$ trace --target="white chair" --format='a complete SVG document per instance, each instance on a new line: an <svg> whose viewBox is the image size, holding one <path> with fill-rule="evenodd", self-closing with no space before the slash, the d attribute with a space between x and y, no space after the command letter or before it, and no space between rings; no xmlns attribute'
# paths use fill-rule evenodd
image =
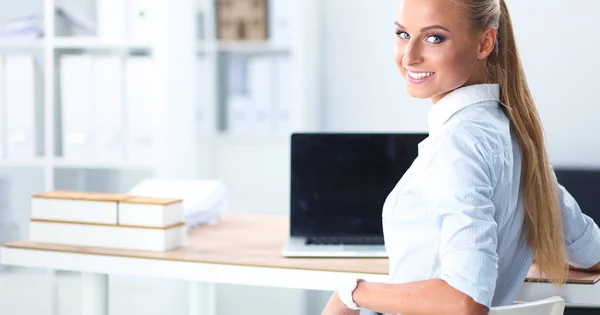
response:
<svg viewBox="0 0 600 315"><path fill-rule="evenodd" d="M535 301L527 302L504 306L494 307L490 309L489 315L564 315L565 301L561 297L555 296L549 298Z"/></svg>

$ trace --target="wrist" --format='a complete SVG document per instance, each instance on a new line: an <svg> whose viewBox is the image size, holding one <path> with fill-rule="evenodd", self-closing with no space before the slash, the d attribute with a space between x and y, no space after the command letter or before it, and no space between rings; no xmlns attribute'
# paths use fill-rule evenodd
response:
<svg viewBox="0 0 600 315"><path fill-rule="evenodd" d="M362 279L358 279L357 282L356 288L354 290L352 294L352 298L355 303L361 307L362 307L363 302L361 298L359 298L365 295L361 294L361 292L362 292L366 283L366 281Z"/></svg>
<svg viewBox="0 0 600 315"><path fill-rule="evenodd" d="M344 282L339 286L337 291L340 299L343 304L347 307L352 310L359 310L360 306L356 303L353 297L356 289L360 283L365 281L361 279L350 279Z"/></svg>

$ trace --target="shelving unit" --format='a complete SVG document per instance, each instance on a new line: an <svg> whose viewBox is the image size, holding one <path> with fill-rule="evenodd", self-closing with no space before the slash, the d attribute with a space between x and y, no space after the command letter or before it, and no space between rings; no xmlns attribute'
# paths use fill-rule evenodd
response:
<svg viewBox="0 0 600 315"><path fill-rule="evenodd" d="M133 171L147 171L150 176L189 178L220 177L217 157L223 156L230 147L249 145L259 151L263 145L281 144L290 134L232 134L223 127L226 87L223 81L223 65L230 55L286 57L291 62L293 81L290 100L291 131L314 130L319 127L319 115L318 111L319 91L313 84L318 73L318 22L319 0L291 1L290 7L294 40L288 44L274 43L270 41L220 42L216 35L216 0L181 0L175 1L157 0L156 12L161 14L155 18L158 31L153 38L142 41L114 40L91 37L73 37L57 34L55 10L58 1L62 7L67 1L54 0L43 0L44 28L45 38L35 39L0 39L0 54L20 52L39 55L43 83L44 155L26 161L0 160L0 168L29 167L42 168L44 173L44 190L57 189L56 172L63 170L80 170L84 173L90 169L122 172ZM157 94L158 110L157 116L162 118L155 126L155 153L153 163L125 161L121 162L71 161L60 155L52 154L60 147L59 138L61 125L59 120L60 90L58 58L62 55L76 53L93 54L98 53L126 55L135 52L151 56L157 66L154 76L159 79ZM205 67L199 70L194 66L198 60L203 60ZM200 78L209 79L211 83L202 82ZM72 187L77 190L86 187Z"/></svg>
<svg viewBox="0 0 600 315"><path fill-rule="evenodd" d="M48 48L63 49L110 49L119 50L126 49L152 50L152 43L142 42L114 41L109 41L100 39L81 37L77 38L65 37L58 37L53 40L47 42Z"/></svg>
<svg viewBox="0 0 600 315"><path fill-rule="evenodd" d="M43 40L39 39L9 39L5 40L0 40L0 49L4 50L7 49L39 49L43 48L44 44Z"/></svg>

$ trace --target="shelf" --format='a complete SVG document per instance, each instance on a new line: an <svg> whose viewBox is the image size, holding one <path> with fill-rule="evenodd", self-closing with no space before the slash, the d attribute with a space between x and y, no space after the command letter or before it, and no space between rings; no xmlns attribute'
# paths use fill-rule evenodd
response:
<svg viewBox="0 0 600 315"><path fill-rule="evenodd" d="M267 42L262 41L256 42L220 42L216 43L212 42L202 41L199 44L199 48L200 52L210 53L219 52L235 53L256 54L289 54L292 50L289 46L281 45L277 45Z"/></svg>
<svg viewBox="0 0 600 315"><path fill-rule="evenodd" d="M145 42L136 42L113 40L105 40L92 37L57 37L50 45L55 48L60 49L123 49L128 50L132 49L137 50L148 50L152 49L152 44Z"/></svg>
<svg viewBox="0 0 600 315"><path fill-rule="evenodd" d="M38 49L43 48L44 43L42 39L38 39L28 38L20 39L14 38L16 39L0 39L0 49Z"/></svg>
<svg viewBox="0 0 600 315"><path fill-rule="evenodd" d="M287 134L232 134L225 132L219 132L213 136L202 139L205 142L212 142L224 144L231 144L254 145L284 143L290 141L291 134L285 135Z"/></svg>
<svg viewBox="0 0 600 315"><path fill-rule="evenodd" d="M43 167L46 165L46 161L42 158L35 158L37 159L25 160L0 160L0 168L7 167L13 168L18 167Z"/></svg>
<svg viewBox="0 0 600 315"><path fill-rule="evenodd" d="M73 169L104 169L127 170L134 170L151 171L155 168L151 165L146 165L137 163L119 162L112 163L110 162L106 163L102 162L91 162L71 161L58 158L53 161L52 165L56 168Z"/></svg>

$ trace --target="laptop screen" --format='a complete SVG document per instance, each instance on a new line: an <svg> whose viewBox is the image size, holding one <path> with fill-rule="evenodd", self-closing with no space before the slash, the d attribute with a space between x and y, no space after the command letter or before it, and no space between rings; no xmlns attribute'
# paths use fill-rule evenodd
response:
<svg viewBox="0 0 600 315"><path fill-rule="evenodd" d="M555 168L555 173L559 183L571 194L581 209L581 211L593 219L598 224L600 224L600 197L598 188L600 185L600 169L572 168Z"/></svg>
<svg viewBox="0 0 600 315"><path fill-rule="evenodd" d="M402 134L380 133L295 133L291 139L291 185L290 236L382 236L382 209L386 198L418 155L418 144L426 138L428 134L414 133Z"/></svg>

